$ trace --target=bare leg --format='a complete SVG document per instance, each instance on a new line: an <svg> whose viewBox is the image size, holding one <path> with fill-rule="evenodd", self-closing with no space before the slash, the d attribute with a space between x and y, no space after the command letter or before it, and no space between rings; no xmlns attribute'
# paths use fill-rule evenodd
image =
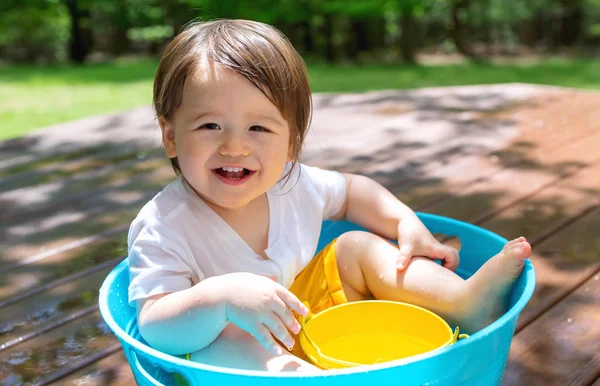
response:
<svg viewBox="0 0 600 386"><path fill-rule="evenodd" d="M465 331L474 332L482 328L498 317L503 310L503 302L511 285L521 272L524 261L531 253L531 248L523 237L509 242L499 254L493 257L468 280L464 280L453 272L426 258L414 258L404 271L398 272L395 265L398 254L398 247L380 237L370 233L355 231L340 236L336 244L336 255L340 276L349 301L363 300L373 298L400 301L421 306L441 315L450 323L459 325Z"/></svg>
<svg viewBox="0 0 600 386"><path fill-rule="evenodd" d="M310 372L321 371L318 368L304 361L289 353L284 349L284 354L280 356L276 356L267 350L251 335L230 323L212 344L201 350L191 354L191 360L206 364L224 367L249 370L263 370L271 372L283 372L287 371L304 372Z"/></svg>

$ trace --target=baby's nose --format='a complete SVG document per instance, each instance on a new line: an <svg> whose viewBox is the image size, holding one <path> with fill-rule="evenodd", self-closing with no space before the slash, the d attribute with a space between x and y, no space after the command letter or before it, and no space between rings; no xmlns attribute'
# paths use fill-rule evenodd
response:
<svg viewBox="0 0 600 386"><path fill-rule="evenodd" d="M250 149L245 140L237 135L228 135L225 139L219 148L219 154L226 156L237 157L244 156L248 156L250 153Z"/></svg>

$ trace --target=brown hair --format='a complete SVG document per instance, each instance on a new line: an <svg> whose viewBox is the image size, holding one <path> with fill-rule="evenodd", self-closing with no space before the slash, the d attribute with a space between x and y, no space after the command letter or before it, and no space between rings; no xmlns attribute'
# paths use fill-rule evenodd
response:
<svg viewBox="0 0 600 386"><path fill-rule="evenodd" d="M312 106L310 91L305 63L286 37L279 31L273 27L259 22L243 20L217 20L209 22L192 23L167 45L158 67L153 86L153 103L157 116L169 120L181 102L184 83L188 74L192 73L200 58L204 57L232 69L243 76L261 91L278 109L289 125L294 165L298 160L303 142L311 120ZM182 173L176 157L171 159L172 166L177 174Z"/></svg>

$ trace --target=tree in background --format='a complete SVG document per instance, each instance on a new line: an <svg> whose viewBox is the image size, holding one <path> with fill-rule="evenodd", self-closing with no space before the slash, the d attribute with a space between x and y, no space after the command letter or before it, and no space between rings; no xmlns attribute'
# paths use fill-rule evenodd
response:
<svg viewBox="0 0 600 386"><path fill-rule="evenodd" d="M22 1L12 0L0 3L0 59L7 59L14 62L43 62L53 62L66 60L68 56L67 48L70 37L69 30L69 18L58 1L36 1L26 0Z"/></svg>
<svg viewBox="0 0 600 386"><path fill-rule="evenodd" d="M70 34L69 57L72 62L81 64L84 63L91 50L92 40L92 27L90 17L90 4L84 0L63 0L69 15L71 29L70 30Z"/></svg>

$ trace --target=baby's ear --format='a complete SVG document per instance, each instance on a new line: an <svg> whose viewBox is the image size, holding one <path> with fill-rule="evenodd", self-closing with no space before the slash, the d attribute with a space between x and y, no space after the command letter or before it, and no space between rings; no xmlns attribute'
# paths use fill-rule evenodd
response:
<svg viewBox="0 0 600 386"><path fill-rule="evenodd" d="M162 135L162 143L165 150L166 155L168 158L172 158L176 157L176 152L175 133L173 124L167 120L163 117L159 117L158 120L161 129Z"/></svg>

